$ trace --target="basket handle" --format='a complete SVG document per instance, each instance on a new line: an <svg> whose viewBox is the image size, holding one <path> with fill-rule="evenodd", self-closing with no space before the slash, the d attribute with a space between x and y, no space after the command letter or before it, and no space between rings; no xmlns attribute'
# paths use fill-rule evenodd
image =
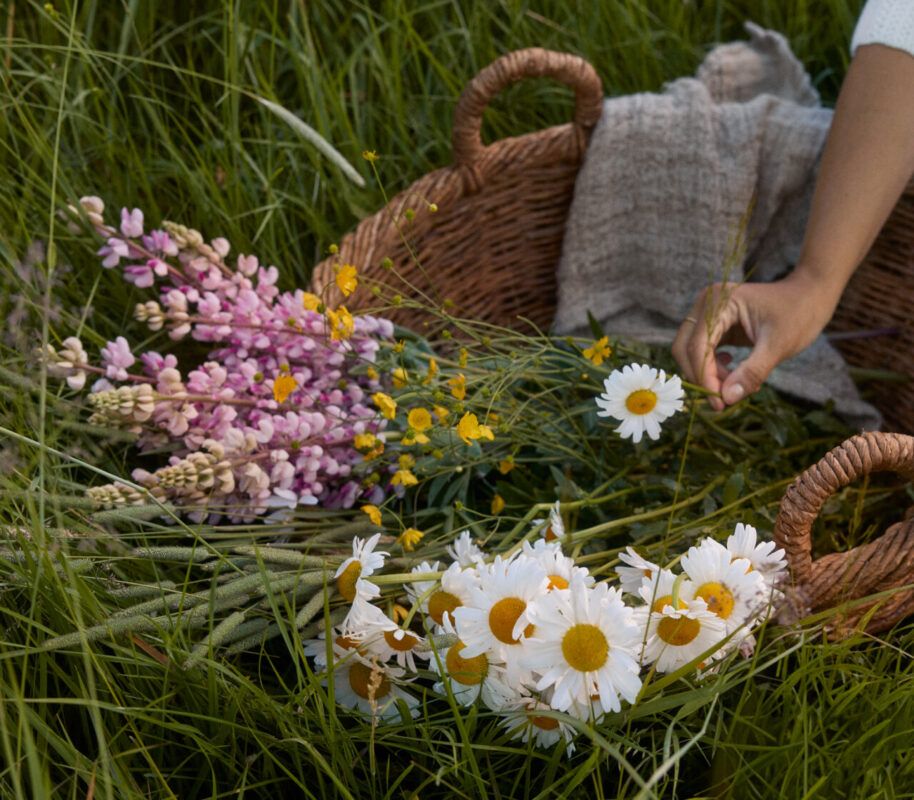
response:
<svg viewBox="0 0 914 800"><path fill-rule="evenodd" d="M454 160L457 165L471 165L479 159L485 149L481 139L481 128L483 112L493 98L509 85L527 78L550 77L571 87L575 92L574 124L585 133L595 126L601 115L603 96L601 80L589 62L579 56L537 48L526 48L501 56L478 73L466 86L455 109L452 139Z"/></svg>
<svg viewBox="0 0 914 800"><path fill-rule="evenodd" d="M799 475L786 491L780 505L774 528L774 539L786 552L795 583L802 585L809 583L812 577L811 542L811 528L826 500L835 492L858 478L875 471L894 471L914 481L914 437L891 433L868 432L850 438L829 452L818 462Z"/></svg>

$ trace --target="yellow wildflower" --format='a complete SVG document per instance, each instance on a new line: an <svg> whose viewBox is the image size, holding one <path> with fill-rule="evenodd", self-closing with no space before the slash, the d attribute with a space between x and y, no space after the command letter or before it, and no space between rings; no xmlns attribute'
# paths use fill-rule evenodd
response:
<svg viewBox="0 0 914 800"><path fill-rule="evenodd" d="M516 464L515 464L513 455L511 455L499 462L498 469L501 474L505 475L515 468Z"/></svg>
<svg viewBox="0 0 914 800"><path fill-rule="evenodd" d="M583 355L595 365L599 366L607 358L612 354L612 348L608 345L608 336L604 336L594 342L592 346L583 350Z"/></svg>
<svg viewBox="0 0 914 800"><path fill-rule="evenodd" d="M370 163L373 163L377 161L379 157L376 151L370 150L364 150L362 153L362 158Z"/></svg>
<svg viewBox="0 0 914 800"><path fill-rule="evenodd" d="M466 369L468 357L468 351L466 347L462 347L459 352L459 366Z"/></svg>
<svg viewBox="0 0 914 800"><path fill-rule="evenodd" d="M337 310L327 309L326 313L330 323L331 339L335 341L349 338L354 331L354 318L345 306L340 305Z"/></svg>
<svg viewBox="0 0 914 800"><path fill-rule="evenodd" d="M294 377L288 374L280 374L275 378L273 386L273 395L276 402L281 404L294 392L298 385Z"/></svg>
<svg viewBox="0 0 914 800"><path fill-rule="evenodd" d="M425 535L422 531L414 528L408 528L398 537L397 542L403 547L404 551L410 552L413 551Z"/></svg>
<svg viewBox="0 0 914 800"><path fill-rule="evenodd" d="M407 370L402 367L396 367L391 372L394 388L401 389L405 387L408 383L409 378Z"/></svg>
<svg viewBox="0 0 914 800"><path fill-rule="evenodd" d="M407 417L408 425L417 432L423 432L431 427L433 423L430 412L424 408L420 407L411 410Z"/></svg>
<svg viewBox="0 0 914 800"><path fill-rule="evenodd" d="M438 366L436 360L430 357L427 374L423 380L423 384L426 385L430 384L434 379L438 372Z"/></svg>
<svg viewBox="0 0 914 800"><path fill-rule="evenodd" d="M377 370L373 367L369 366L366 371L366 376L371 380L378 380L380 376Z"/></svg>
<svg viewBox="0 0 914 800"><path fill-rule="evenodd" d="M355 266L350 264L344 264L337 270L335 282L338 287L345 297L349 297L355 290L358 284L357 270Z"/></svg>
<svg viewBox="0 0 914 800"><path fill-rule="evenodd" d="M321 298L311 292L303 292L302 299L304 309L310 311L318 311L322 303Z"/></svg>
<svg viewBox="0 0 914 800"><path fill-rule="evenodd" d="M477 416L467 411L457 425L457 433L464 442L469 445L475 440L481 439L494 440L494 434L488 426L479 424Z"/></svg>
<svg viewBox="0 0 914 800"><path fill-rule="evenodd" d="M396 416L397 404L393 398L383 392L378 392L372 395L372 400L379 410L382 416L391 420Z"/></svg>
<svg viewBox="0 0 914 800"><path fill-rule="evenodd" d="M360 510L368 516L372 524L376 526L381 526L382 522L382 517L380 509L375 505L371 504L367 504L360 507Z"/></svg>
<svg viewBox="0 0 914 800"><path fill-rule="evenodd" d="M398 460L398 464L400 468L405 470L409 469L415 465L415 459L410 453L404 453L399 456Z"/></svg>
<svg viewBox="0 0 914 800"><path fill-rule="evenodd" d="M393 352L398 353L402 353L405 348L405 340L402 339L397 341L393 348Z"/></svg>
<svg viewBox="0 0 914 800"><path fill-rule="evenodd" d="M495 494L492 499L491 504L491 511L492 515L497 515L501 513L504 509L506 504L504 499L498 494Z"/></svg>
<svg viewBox="0 0 914 800"><path fill-rule="evenodd" d="M356 449L361 450L365 450L373 448L378 440L374 434L369 432L357 434L353 437L353 443Z"/></svg>
<svg viewBox="0 0 914 800"><path fill-rule="evenodd" d="M394 486L401 485L405 487L418 484L418 480L414 474L408 469L401 469L396 471L391 479L391 484Z"/></svg>
<svg viewBox="0 0 914 800"><path fill-rule="evenodd" d="M466 379L463 374L459 374L447 382L451 390L451 394L458 400L464 400L466 396Z"/></svg>
<svg viewBox="0 0 914 800"><path fill-rule="evenodd" d="M436 417L442 422L446 421L451 412L445 407L440 405L436 405L433 407L433 411Z"/></svg>

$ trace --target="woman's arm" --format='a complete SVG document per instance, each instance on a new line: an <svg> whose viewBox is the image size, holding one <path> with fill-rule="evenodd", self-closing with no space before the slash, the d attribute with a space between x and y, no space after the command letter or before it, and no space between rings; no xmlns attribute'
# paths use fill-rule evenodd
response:
<svg viewBox="0 0 914 800"><path fill-rule="evenodd" d="M790 276L772 283L717 284L704 291L681 326L672 350L687 379L721 394L723 399L711 398L712 406L718 410L757 390L777 364L808 346L828 323L853 272L865 256L914 171L914 57L908 52L877 44L859 46L844 80L823 154L800 259ZM732 372L714 356L721 343L753 345L749 357Z"/></svg>

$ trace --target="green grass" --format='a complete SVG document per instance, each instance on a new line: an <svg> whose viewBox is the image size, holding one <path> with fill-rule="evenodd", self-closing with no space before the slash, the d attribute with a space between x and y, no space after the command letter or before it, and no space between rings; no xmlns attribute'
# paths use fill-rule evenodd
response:
<svg viewBox="0 0 914 800"><path fill-rule="evenodd" d="M38 443L0 436L0 528L30 532L14 538L21 556L0 558L0 797L545 797L897 798L914 796L911 752L914 739L914 628L901 627L884 640L824 644L814 625L792 634L773 627L765 632L756 657L703 684L683 683L648 698L634 713L581 737L575 758L510 743L484 711L457 715L442 701L429 702L426 719L373 729L336 710L305 659L281 596L263 614L280 625L282 636L241 656L208 655L189 671L180 667L197 638L182 624L53 652L39 650L40 641L100 622L116 607L111 581L200 587L200 578L178 564L129 558L129 546L187 540L180 528L157 519L107 519L78 504L83 484L108 480L85 465L116 475L127 474L136 456L124 439L87 429L80 399L45 381L29 356L31 346L79 332L91 350L121 332L142 336L129 317L134 293L116 276L99 269L85 238L72 238L54 211L82 194L100 193L112 208L128 205L229 238L237 251L254 252L280 266L284 286L303 285L328 246L383 201L359 152L375 149L386 190L393 192L449 160L450 121L456 97L475 72L501 53L533 44L582 54L596 66L608 95L648 90L693 71L712 42L739 37L746 18L785 32L827 103L835 101L859 0L682 0L579 2L306 2L79 2L45 10L43 4L5 0L0 11L0 425ZM489 140L567 120L571 111L568 90L536 81L507 90L487 114L484 134ZM903 494L854 488L840 494L817 531L821 548L866 540L899 515ZM800 413L782 432L791 451L773 466L786 479L844 434ZM365 176L362 189L254 98L271 99L309 123ZM770 490L738 510L771 520L779 491ZM34 239L45 242L48 254L30 272L14 267ZM742 440L747 465L766 461L751 436ZM650 537L658 531L646 526L625 532ZM687 523L715 510L704 506ZM549 499L530 486L530 499Z"/></svg>

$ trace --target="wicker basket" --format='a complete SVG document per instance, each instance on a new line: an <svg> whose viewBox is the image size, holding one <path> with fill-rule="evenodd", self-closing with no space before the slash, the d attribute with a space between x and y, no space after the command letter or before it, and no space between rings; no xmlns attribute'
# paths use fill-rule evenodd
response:
<svg viewBox="0 0 914 800"><path fill-rule="evenodd" d="M403 282L404 297L420 293L433 303L453 302L455 314L517 329L531 324L548 329L557 303L555 273L576 176L591 132L601 115L602 83L592 66L580 57L533 48L506 54L481 71L466 87L455 109L453 133L454 164L426 175L343 238L338 256L316 266L312 285L332 303L341 302L333 284L334 266L341 261L356 264L366 278L391 283L392 275L381 268L382 259L390 258ZM830 328L852 336L885 328L881 336L842 340L839 345L853 366L891 370L914 378L914 316L909 312L914 280L914 185L912 181L847 291ZM489 102L510 83L533 77L551 77L575 89L575 112L571 123L484 146L479 138L482 115ZM892 429L914 431L914 383L894 384L875 401ZM396 321L417 328L431 323L414 309L399 309L392 315ZM371 304L370 295L352 296L351 308ZM423 210L430 201L441 209L433 215ZM406 221L406 209L418 211L412 222Z"/></svg>
<svg viewBox="0 0 914 800"><path fill-rule="evenodd" d="M831 638L839 640L858 628L875 633L887 630L914 611L914 518L894 523L878 540L838 553L832 553L812 561L811 528L822 507L833 493L857 479L877 471L894 471L914 481L914 437L887 433L865 433L845 441L796 478L783 496L774 530L775 542L786 550L792 581L788 593L793 607L788 609L789 616L800 617L846 603L846 607L828 621L827 630ZM873 595L880 595L875 601L853 602Z"/></svg>

